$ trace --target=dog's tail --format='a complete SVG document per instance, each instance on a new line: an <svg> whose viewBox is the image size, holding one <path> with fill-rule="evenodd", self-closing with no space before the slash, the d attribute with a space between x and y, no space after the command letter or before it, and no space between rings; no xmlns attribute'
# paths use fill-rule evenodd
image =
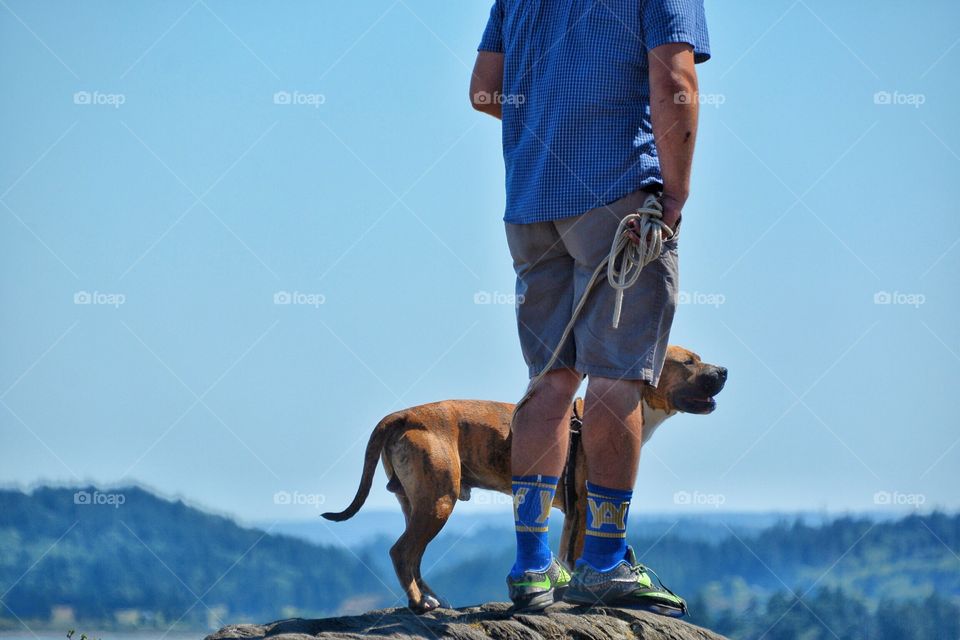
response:
<svg viewBox="0 0 960 640"><path fill-rule="evenodd" d="M388 430L397 423L399 417L395 414L391 414L380 421L371 434L366 449L361 480L356 494L350 505L344 510L340 512L324 512L321 517L329 520L338 522L346 520L354 516L363 505L370 491L376 470L376 466L381 453Z"/></svg>

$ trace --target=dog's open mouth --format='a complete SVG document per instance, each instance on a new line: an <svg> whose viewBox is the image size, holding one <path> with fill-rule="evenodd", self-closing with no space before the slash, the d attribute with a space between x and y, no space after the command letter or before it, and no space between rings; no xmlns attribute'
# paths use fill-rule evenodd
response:
<svg viewBox="0 0 960 640"><path fill-rule="evenodd" d="M678 409L685 413L702 414L708 414L715 410L717 405L715 398L710 396L698 398L688 397L679 399L676 403Z"/></svg>

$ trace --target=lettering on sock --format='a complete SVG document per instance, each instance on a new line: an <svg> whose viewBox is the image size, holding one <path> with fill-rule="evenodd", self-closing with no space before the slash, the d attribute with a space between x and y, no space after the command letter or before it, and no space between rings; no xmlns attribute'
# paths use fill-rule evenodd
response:
<svg viewBox="0 0 960 640"><path fill-rule="evenodd" d="M541 571L551 563L551 553L548 541L548 520L556 489L557 478L548 476L537 475L528 477L513 478L513 506L517 544L517 558L510 575L517 576L529 571Z"/></svg>
<svg viewBox="0 0 960 640"><path fill-rule="evenodd" d="M526 501L532 489L529 487L516 487L513 499L515 522L519 522L532 519L535 524L544 524L548 519L553 498L552 492L544 490L537 490L537 497L536 512L530 512L526 509L523 510L527 512L521 516L521 505L532 504Z"/></svg>
<svg viewBox="0 0 960 640"><path fill-rule="evenodd" d="M541 524L547 521L553 496L547 491L538 491L540 499L540 512L537 517L536 522Z"/></svg>
<svg viewBox="0 0 960 640"><path fill-rule="evenodd" d="M529 487L515 487L513 498L514 515L516 523L520 521L520 506L524 501L526 496L529 491Z"/></svg>
<svg viewBox="0 0 960 640"><path fill-rule="evenodd" d="M599 535L603 537L625 537L626 521L629 505L629 501L621 501L615 502L598 497L592 497L587 498L590 511L590 520L587 535ZM614 527L617 531L601 530L605 525Z"/></svg>

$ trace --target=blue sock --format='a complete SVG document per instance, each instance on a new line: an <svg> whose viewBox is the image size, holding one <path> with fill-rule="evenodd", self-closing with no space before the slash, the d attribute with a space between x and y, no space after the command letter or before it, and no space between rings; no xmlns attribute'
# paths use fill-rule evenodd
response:
<svg viewBox="0 0 960 640"><path fill-rule="evenodd" d="M548 540L548 519L559 478L551 476L534 475L530 476L512 476L512 487L517 545L517 559L510 573L515 579L527 571L541 571L548 567L552 558Z"/></svg>
<svg viewBox="0 0 960 640"><path fill-rule="evenodd" d="M604 487L587 482L588 502L587 524L582 559L599 571L607 571L626 557L626 523L632 492Z"/></svg>

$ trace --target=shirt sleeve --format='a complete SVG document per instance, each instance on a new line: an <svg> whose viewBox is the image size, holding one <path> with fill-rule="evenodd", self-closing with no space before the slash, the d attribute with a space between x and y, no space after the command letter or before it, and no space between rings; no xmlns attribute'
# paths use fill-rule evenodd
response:
<svg viewBox="0 0 960 640"><path fill-rule="evenodd" d="M494 4L491 9L490 16L478 48L479 51L504 52L502 31L503 23L503 11L502 0L495 0Z"/></svg>
<svg viewBox="0 0 960 640"><path fill-rule="evenodd" d="M669 43L687 43L694 47L694 58L696 63L706 62L711 56L703 0L643 0L642 19L645 44L648 50Z"/></svg>

